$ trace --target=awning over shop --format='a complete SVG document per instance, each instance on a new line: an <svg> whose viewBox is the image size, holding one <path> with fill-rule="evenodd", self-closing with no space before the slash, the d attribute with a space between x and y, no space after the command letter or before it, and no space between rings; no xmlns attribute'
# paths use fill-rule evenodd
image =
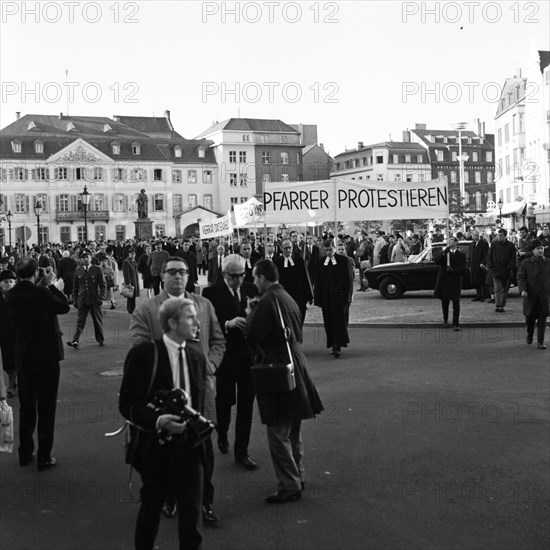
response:
<svg viewBox="0 0 550 550"><path fill-rule="evenodd" d="M497 218L501 215L504 216L514 214L521 214L527 205L527 201L514 201L514 202L503 204L501 211L499 208L495 208L492 212L488 213L489 216Z"/></svg>

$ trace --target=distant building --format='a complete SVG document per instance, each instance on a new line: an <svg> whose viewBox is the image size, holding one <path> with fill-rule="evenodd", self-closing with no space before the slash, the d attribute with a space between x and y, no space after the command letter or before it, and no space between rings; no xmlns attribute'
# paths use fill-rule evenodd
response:
<svg viewBox="0 0 550 550"><path fill-rule="evenodd" d="M329 179L333 168L334 160L325 152L323 144L314 144L304 147L302 151L303 167L303 177L304 181L319 181Z"/></svg>
<svg viewBox="0 0 550 550"><path fill-rule="evenodd" d="M133 222L138 218L136 200L140 189L145 189L149 199L148 215L153 222L153 232L157 235L174 235L176 231L175 216L199 205L213 211L218 209L217 164L209 142L204 140L185 140L172 128L168 111L164 117L97 117L31 114L20 117L0 131L0 201L5 211L11 211L14 236L25 226L31 230L30 243L84 241L84 212L79 199L85 185L91 196L87 214L89 239L122 240L135 236ZM37 219L33 210L37 201L44 208L40 218L40 239L37 233ZM0 243L8 243L5 227L0 229Z"/></svg>
<svg viewBox="0 0 550 550"><path fill-rule="evenodd" d="M484 124L476 120L477 132L466 130L461 130L462 154L468 157L464 164L464 192L463 203L467 212L480 214L487 212L487 203L495 200L495 164L494 135L485 133ZM404 131L404 141L410 138L412 143L420 144L427 151L431 172L429 179L437 179L445 175L449 183L450 211L456 210L460 200L459 149L459 131L455 129L449 130L427 129L425 124L416 123L415 129Z"/></svg>
<svg viewBox="0 0 550 550"><path fill-rule="evenodd" d="M220 203L219 210L226 211L234 204L243 203L253 196L262 194L262 182L278 181L289 182L303 181L302 160L302 149L300 132L280 120L231 118L221 122L217 122L197 136L197 139L207 139L212 141L211 148L218 164L219 198Z"/></svg>

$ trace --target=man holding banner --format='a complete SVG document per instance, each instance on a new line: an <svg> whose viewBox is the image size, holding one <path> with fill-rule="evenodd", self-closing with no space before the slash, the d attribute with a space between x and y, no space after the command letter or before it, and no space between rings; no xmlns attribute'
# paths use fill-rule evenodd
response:
<svg viewBox="0 0 550 550"><path fill-rule="evenodd" d="M314 289L314 304L322 308L323 321L327 339L327 348L332 348L331 352L337 360L341 355L341 348L346 347L349 342L347 312L349 307L350 285L347 257L335 254L334 244L329 239L322 243L326 257L320 260L317 267Z"/></svg>

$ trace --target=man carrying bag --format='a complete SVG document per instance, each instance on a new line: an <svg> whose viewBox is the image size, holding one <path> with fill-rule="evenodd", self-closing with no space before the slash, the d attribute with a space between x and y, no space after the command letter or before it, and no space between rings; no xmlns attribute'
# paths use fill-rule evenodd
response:
<svg viewBox="0 0 550 550"><path fill-rule="evenodd" d="M265 367L270 365L274 367L292 364L295 389L289 390L292 385L274 384L270 392L256 381L257 400L262 423L267 425L268 442L273 464L278 480L278 489L276 493L267 497L266 502L272 504L296 501L301 498L301 493L305 486L304 467L302 462L303 450L301 431L301 420L313 418L324 409L314 384L309 377L306 358L301 348L302 339L301 314L297 304L278 282L278 271L274 263L268 260L261 260L255 264L253 272L254 282L262 296L258 301L254 300L249 303L244 333L248 343L255 351L256 363Z"/></svg>

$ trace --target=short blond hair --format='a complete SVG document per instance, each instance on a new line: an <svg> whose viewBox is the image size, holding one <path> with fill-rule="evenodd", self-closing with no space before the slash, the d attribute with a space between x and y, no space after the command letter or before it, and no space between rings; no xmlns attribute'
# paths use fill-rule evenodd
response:
<svg viewBox="0 0 550 550"><path fill-rule="evenodd" d="M195 305L192 299L174 297L168 299L161 304L159 311L159 317L160 323L163 333L170 332L171 328L168 322L171 319L177 319L185 307L191 306Z"/></svg>

